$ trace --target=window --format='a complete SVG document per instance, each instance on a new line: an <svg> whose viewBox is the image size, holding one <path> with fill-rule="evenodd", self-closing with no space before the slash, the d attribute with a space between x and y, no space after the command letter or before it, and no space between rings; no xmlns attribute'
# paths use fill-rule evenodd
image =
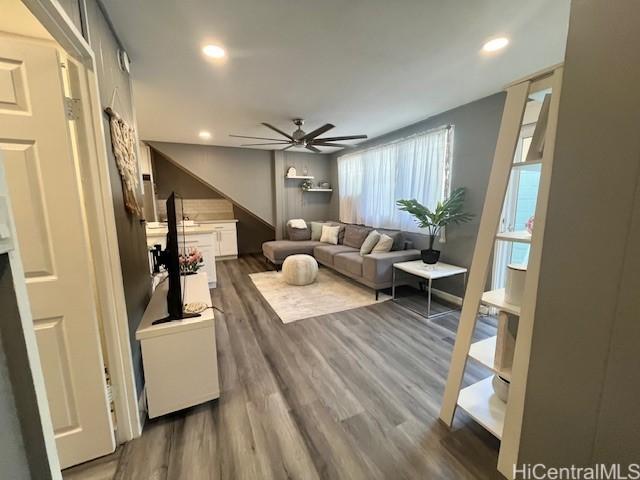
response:
<svg viewBox="0 0 640 480"><path fill-rule="evenodd" d="M361 151L338 157L338 170L340 205L340 221L348 223L363 224L381 228L391 228L417 232L420 231L411 215L397 209L396 201L400 199L415 199L431 208L448 195L450 187L451 156L453 132L453 127L445 126L433 130Z"/></svg>

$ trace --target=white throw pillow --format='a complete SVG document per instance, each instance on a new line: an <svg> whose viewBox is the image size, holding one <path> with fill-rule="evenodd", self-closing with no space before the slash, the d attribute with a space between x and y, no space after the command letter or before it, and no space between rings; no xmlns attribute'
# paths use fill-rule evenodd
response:
<svg viewBox="0 0 640 480"><path fill-rule="evenodd" d="M379 241L380 237L380 233L375 230L372 230L365 239L360 249L360 255L363 256L368 254L372 252L373 248L376 246Z"/></svg>
<svg viewBox="0 0 640 480"><path fill-rule="evenodd" d="M337 245L338 243L338 238L341 227L339 225L335 226L323 225L322 228L322 232L320 242L332 244Z"/></svg>
<svg viewBox="0 0 640 480"><path fill-rule="evenodd" d="M371 253L377 253L390 252L394 242L393 238L385 234L381 234L378 242L373 249Z"/></svg>

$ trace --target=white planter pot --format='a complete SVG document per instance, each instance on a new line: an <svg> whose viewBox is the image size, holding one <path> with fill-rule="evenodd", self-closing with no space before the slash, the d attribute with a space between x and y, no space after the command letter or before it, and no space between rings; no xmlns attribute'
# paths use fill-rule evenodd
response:
<svg viewBox="0 0 640 480"><path fill-rule="evenodd" d="M526 274L526 266L520 265L510 264L507 268L505 295L505 301L514 305L519 305L521 304Z"/></svg>

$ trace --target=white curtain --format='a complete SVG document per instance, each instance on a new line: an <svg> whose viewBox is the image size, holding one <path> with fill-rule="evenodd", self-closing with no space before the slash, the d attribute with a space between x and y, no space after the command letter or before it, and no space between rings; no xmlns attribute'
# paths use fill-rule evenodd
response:
<svg viewBox="0 0 640 480"><path fill-rule="evenodd" d="M434 130L358 152L338 157L338 171L340 206L340 220L347 223L364 224L369 226L419 232L420 231L411 215L397 209L396 201L402 199L416 199L427 207L434 208L437 202L444 199L449 193L451 142L453 127L445 126Z"/></svg>

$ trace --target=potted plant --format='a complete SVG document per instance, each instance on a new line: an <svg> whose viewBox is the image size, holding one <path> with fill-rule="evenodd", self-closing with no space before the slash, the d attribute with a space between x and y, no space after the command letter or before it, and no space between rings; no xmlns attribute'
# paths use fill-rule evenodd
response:
<svg viewBox="0 0 640 480"><path fill-rule="evenodd" d="M450 224L458 224L470 221L474 216L469 213L463 212L463 207L465 195L465 188L459 187L452 192L448 199L443 202L439 201L436 206L434 212L414 199L410 200L399 200L396 202L400 209L409 213L414 217L420 228L426 229L429 237L429 248L421 251L422 260L427 264L434 264L438 262L441 251L433 249L435 239L440 233L442 228Z"/></svg>
<svg viewBox="0 0 640 480"><path fill-rule="evenodd" d="M182 275L192 275L196 273L203 265L203 257L200 251L196 248L189 248L186 254L180 253L179 258L180 269Z"/></svg>

